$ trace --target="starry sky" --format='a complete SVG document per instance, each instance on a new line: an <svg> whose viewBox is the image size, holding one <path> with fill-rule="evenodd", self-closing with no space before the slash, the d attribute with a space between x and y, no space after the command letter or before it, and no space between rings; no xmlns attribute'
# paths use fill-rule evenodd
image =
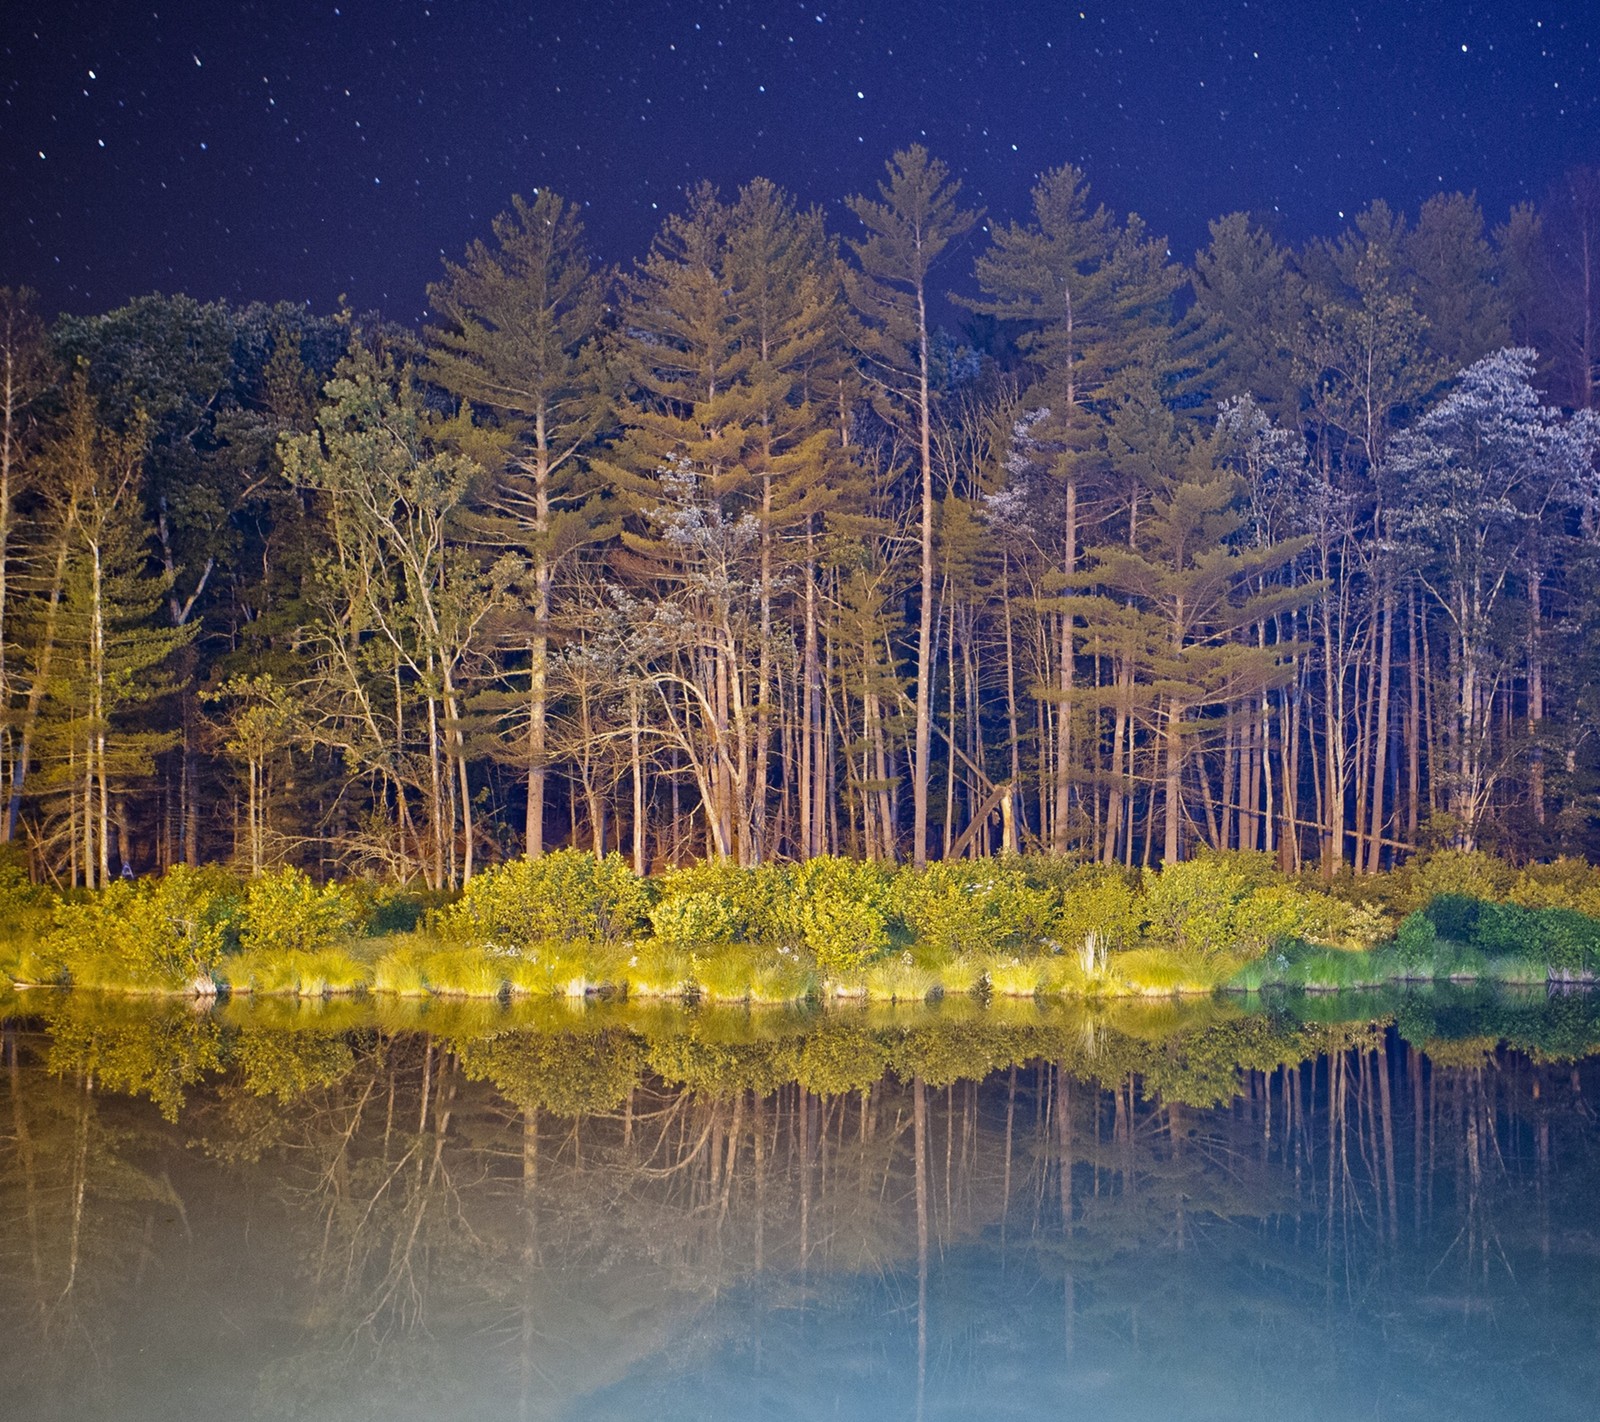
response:
<svg viewBox="0 0 1600 1422"><path fill-rule="evenodd" d="M994 218L1023 217L1036 173L1069 160L1085 168L1097 196L1119 211L1136 210L1187 260L1215 215L1242 208L1271 219L1287 239L1328 232L1376 196L1410 211L1439 189L1476 191L1493 223L1515 202L1539 198L1568 166L1600 163L1600 4L1592 0L1012 0L722 0L522 0L5 0L0 47L0 283L33 285L45 310L98 311L154 289L239 301L288 299L330 310L339 297L407 322L423 316L426 284L519 193L547 186L585 204L592 243L609 260L634 258L689 182L708 177L728 191L758 173L829 209L838 231L854 230L841 198L871 188L892 150L918 140L945 159Z"/></svg>

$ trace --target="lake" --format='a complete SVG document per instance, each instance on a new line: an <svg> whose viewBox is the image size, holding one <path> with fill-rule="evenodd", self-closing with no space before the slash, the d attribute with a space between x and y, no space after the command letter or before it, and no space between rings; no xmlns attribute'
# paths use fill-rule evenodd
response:
<svg viewBox="0 0 1600 1422"><path fill-rule="evenodd" d="M593 1004L169 1003L50 992L5 997L0 1147L0 1316L7 1419L398 1419L983 1418L1542 1419L1592 1417L1600 1390L1600 1071L1600 1004L1594 995L1438 990L1104 1006L952 1002L923 1009L756 1012Z"/></svg>

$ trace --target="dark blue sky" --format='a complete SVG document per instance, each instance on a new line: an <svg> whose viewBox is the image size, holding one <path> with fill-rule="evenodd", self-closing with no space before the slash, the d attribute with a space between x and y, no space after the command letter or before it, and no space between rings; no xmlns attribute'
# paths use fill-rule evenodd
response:
<svg viewBox="0 0 1600 1422"><path fill-rule="evenodd" d="M454 258L513 194L548 185L588 205L591 236L606 257L631 259L688 182L707 176L727 188L760 173L829 208L848 232L841 196L871 186L893 149L921 139L965 178L968 196L999 216L1023 215L1034 174L1066 160L1081 164L1108 205L1139 211L1187 259L1213 216L1239 208L1278 215L1286 237L1331 231L1374 196L1410 210L1438 189L1476 190L1492 223L1575 164L1600 162L1600 2L1407 3L1403 0L1082 0L1072 4L859 0L846 4L597 0L513 5L485 0L152 1L8 0L0 62L0 283L34 285L47 309L99 310L152 289L239 300L292 298L328 309L339 295L412 321L444 253Z"/></svg>

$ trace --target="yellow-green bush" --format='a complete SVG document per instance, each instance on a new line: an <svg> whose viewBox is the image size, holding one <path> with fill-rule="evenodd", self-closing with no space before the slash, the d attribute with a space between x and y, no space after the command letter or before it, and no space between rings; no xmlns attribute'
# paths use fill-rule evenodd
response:
<svg viewBox="0 0 1600 1422"><path fill-rule="evenodd" d="M144 990L178 990L209 981L224 952L235 946L240 903L239 884L221 869L175 866L159 879L118 880L88 900L57 904L51 930L41 948L41 960L59 964L73 983Z"/></svg>
<svg viewBox="0 0 1600 1422"><path fill-rule="evenodd" d="M1146 879L1141 903L1148 945L1203 964L1237 963L1260 956L1284 940L1302 932L1308 915L1308 896L1287 883L1258 883L1236 863L1238 857L1202 856L1191 861L1167 866L1156 876Z"/></svg>
<svg viewBox="0 0 1600 1422"><path fill-rule="evenodd" d="M547 942L580 941L610 943L626 940L641 931L654 894L649 884L635 875L621 856L613 853L601 860L581 849L563 849L534 860L518 860L496 866L473 878L456 903L441 911L437 918L438 929L452 938L494 949L517 950Z"/></svg>
<svg viewBox="0 0 1600 1422"><path fill-rule="evenodd" d="M1409 884L1409 908L1424 908L1437 898L1451 896L1488 900L1501 900L1508 896L1517 878L1515 870L1505 862L1481 850L1442 849L1420 856L1411 862L1403 872Z"/></svg>
<svg viewBox="0 0 1600 1422"><path fill-rule="evenodd" d="M826 976L856 973L891 945L890 924L895 912L894 870L880 863L823 857L802 863L794 873L796 914L802 940Z"/></svg>
<svg viewBox="0 0 1600 1422"><path fill-rule="evenodd" d="M786 866L768 864L746 868L729 863L710 862L670 870L658 880L659 897L648 912L654 935L660 943L695 950L736 943L795 946L801 933L794 907L794 872Z"/></svg>
<svg viewBox="0 0 1600 1422"><path fill-rule="evenodd" d="M1521 870L1506 896L1510 902L1532 909L1568 909L1600 920L1600 869L1582 860L1561 858L1551 863L1530 865Z"/></svg>
<svg viewBox="0 0 1600 1422"><path fill-rule="evenodd" d="M1055 943L1067 954L1078 954L1092 937L1101 952L1121 950L1136 941L1141 919L1140 908L1132 887L1120 870L1096 867L1082 874L1065 891L1057 917Z"/></svg>
<svg viewBox="0 0 1600 1422"><path fill-rule="evenodd" d="M1029 882L1023 863L1005 859L948 861L931 864L921 870L903 868L894 880L894 910L918 944L944 954L1002 951L1036 947L1054 931L1058 904L1057 894Z"/></svg>
<svg viewBox="0 0 1600 1422"><path fill-rule="evenodd" d="M288 867L253 878L246 887L240 916L239 935L242 948L266 954L314 953L331 946L353 933L364 919L362 907L337 884L317 885L299 869Z"/></svg>

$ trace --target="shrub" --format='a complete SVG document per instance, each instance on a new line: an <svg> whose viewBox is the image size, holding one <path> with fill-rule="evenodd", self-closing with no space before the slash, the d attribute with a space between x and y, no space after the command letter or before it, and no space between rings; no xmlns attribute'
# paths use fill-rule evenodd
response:
<svg viewBox="0 0 1600 1422"><path fill-rule="evenodd" d="M1438 937L1433 920L1420 910L1410 913L1399 925L1394 941L1394 954L1402 968L1410 972L1430 965L1437 946Z"/></svg>
<svg viewBox="0 0 1600 1422"><path fill-rule="evenodd" d="M1419 857L1407 868L1411 884L1411 907L1424 907L1442 895L1494 900L1506 898L1516 877L1511 867L1493 856L1478 850L1444 849Z"/></svg>
<svg viewBox="0 0 1600 1422"><path fill-rule="evenodd" d="M1369 950L1394 936L1396 925L1394 919L1379 904L1353 899L1341 899L1329 894L1313 894L1304 896L1304 912L1298 932L1309 942L1350 950Z"/></svg>
<svg viewBox="0 0 1600 1422"><path fill-rule="evenodd" d="M354 933L364 916L361 907L336 883L318 887L303 871L288 867L253 878L247 886L240 916L240 941L245 950L270 954L287 953L315 953Z"/></svg>
<svg viewBox="0 0 1600 1422"><path fill-rule="evenodd" d="M1600 869L1580 859L1559 858L1551 863L1530 865L1523 869L1507 896L1510 901L1530 909L1566 909L1600 919Z"/></svg>
<svg viewBox="0 0 1600 1422"><path fill-rule="evenodd" d="M33 938L48 930L56 898L49 888L33 883L22 866L0 855L0 938ZM2 846L0 850L9 848L14 850L17 846Z"/></svg>
<svg viewBox="0 0 1600 1422"><path fill-rule="evenodd" d="M1057 917L1055 941L1068 953L1078 953L1092 936L1101 951L1119 951L1133 944L1137 938L1140 919L1139 907L1132 887L1121 872L1095 868L1066 889Z"/></svg>
<svg viewBox="0 0 1600 1422"><path fill-rule="evenodd" d="M639 932L653 896L649 884L637 877L620 855L614 853L601 860L581 849L564 849L535 860L519 860L499 865L472 879L457 902L439 913L437 923L442 932L493 949L516 950L551 941L619 942Z"/></svg>
<svg viewBox="0 0 1600 1422"><path fill-rule="evenodd" d="M757 943L795 947L801 934L793 909L794 881L791 869L773 864L746 868L726 863L710 862L669 871L660 881L660 898L648 913L657 940L689 950L733 943Z"/></svg>
<svg viewBox="0 0 1600 1422"><path fill-rule="evenodd" d="M1541 915L1531 910L1512 903L1485 903L1478 906L1470 942L1488 954L1511 955L1540 951L1542 946Z"/></svg>
<svg viewBox="0 0 1600 1422"><path fill-rule="evenodd" d="M950 861L932 864L921 870L905 868L894 879L894 901L897 913L919 945L942 954L1000 951L1017 947L1033 948L1054 930L1058 897L1050 891L1030 884L1021 865L1010 860Z"/></svg>
<svg viewBox="0 0 1600 1422"><path fill-rule="evenodd" d="M806 862L795 870L795 910L801 938L826 976L856 973L890 946L890 924L894 914L893 871L882 864L821 856Z"/></svg>
<svg viewBox="0 0 1600 1422"><path fill-rule="evenodd" d="M48 957L62 964L74 982L169 991L209 980L224 952L235 947L240 887L224 870L175 866L159 879L118 880L89 900L58 904L46 946Z"/></svg>
<svg viewBox="0 0 1600 1422"><path fill-rule="evenodd" d="M1308 912L1306 897L1288 884L1272 884L1259 888L1245 872L1222 856L1207 856L1164 867L1145 890L1142 904L1152 944L1206 964L1257 957L1298 932Z"/></svg>
<svg viewBox="0 0 1600 1422"><path fill-rule="evenodd" d="M1425 911L1440 938L1465 944L1474 941L1478 930L1479 917L1484 906L1478 898L1458 893L1446 893L1435 896L1428 902Z"/></svg>
<svg viewBox="0 0 1600 1422"><path fill-rule="evenodd" d="M399 885L364 879L355 879L340 885L346 898L359 909L361 932L370 937L383 937L414 932L423 927L429 915L440 912L457 899L455 891L433 889L414 883Z"/></svg>
<svg viewBox="0 0 1600 1422"><path fill-rule="evenodd" d="M1551 967L1566 975L1588 975L1600 968L1600 920L1563 908L1547 908L1536 915L1542 957Z"/></svg>

